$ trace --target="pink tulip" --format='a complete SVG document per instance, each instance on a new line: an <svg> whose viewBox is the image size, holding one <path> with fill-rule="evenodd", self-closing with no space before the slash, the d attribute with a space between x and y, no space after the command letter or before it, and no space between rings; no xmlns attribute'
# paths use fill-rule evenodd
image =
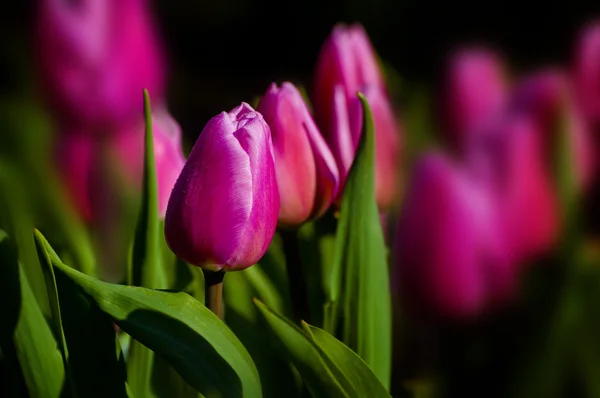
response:
<svg viewBox="0 0 600 398"><path fill-rule="evenodd" d="M490 306L509 296L514 288L515 280L502 222L495 198L485 187L478 184L442 154L431 153L422 157L416 166L408 188L396 232L396 265L394 271L394 280L397 288L404 293L409 305L439 315L459 318L476 316Z"/></svg>
<svg viewBox="0 0 600 398"><path fill-rule="evenodd" d="M178 257L198 266L215 271L219 270L232 271L244 269L258 261L267 250L276 228L280 204L273 155L273 148L270 131L262 116L244 103L228 113L223 112L210 120L198 138L173 190L168 204L165 222L165 234L168 245Z"/></svg>
<svg viewBox="0 0 600 398"><path fill-rule="evenodd" d="M56 154L56 162L59 174L68 195L76 211L84 221L89 222L93 221L94 217L93 207L90 196L90 190L92 186L91 175L93 165L97 162L93 137L75 132L65 132L58 142Z"/></svg>
<svg viewBox="0 0 600 398"><path fill-rule="evenodd" d="M153 128L153 140L158 194L159 214L160 218L164 218L171 191L185 163L185 157L182 150L182 133L179 125L162 105L153 110L152 118ZM111 139L111 147L114 151L118 160L130 182L140 190L143 175L144 159L144 139L145 123L140 120L133 128L122 132Z"/></svg>
<svg viewBox="0 0 600 398"><path fill-rule="evenodd" d="M577 98L586 118L592 123L596 124L600 122L600 20L595 20L584 26L579 35L575 49L573 70L575 87L577 92Z"/></svg>
<svg viewBox="0 0 600 398"><path fill-rule="evenodd" d="M164 89L164 68L162 51L146 0L83 0L79 1L41 0L38 11L35 36L43 86L49 104L57 113L63 123L93 126L96 133L106 134L113 126L128 123L142 113L142 89L147 88L154 97L161 97Z"/></svg>
<svg viewBox="0 0 600 398"><path fill-rule="evenodd" d="M360 91L366 95L373 110L375 127L376 151L376 197L378 205L381 209L389 208L397 198L398 188L398 180L397 176L401 145L399 133L400 128L394 114L374 50L363 28L358 25L349 26L339 25L334 28L330 37L322 47L316 67L314 93L313 97L316 119L330 146L337 163L343 187L348 172L353 160L361 130L360 104L355 94Z"/></svg>
<svg viewBox="0 0 600 398"><path fill-rule="evenodd" d="M527 77L516 87L513 106L516 111L529 115L532 119L542 137L546 150L547 163L551 165L555 163L559 129L564 129L571 149L571 157L574 164L577 185L581 188L586 188L591 182L593 176L594 160L593 145L589 129L583 118L579 107L574 103L570 83L566 75L562 71L555 69L547 69Z"/></svg>
<svg viewBox="0 0 600 398"><path fill-rule="evenodd" d="M273 83L261 100L258 110L270 126L274 150L274 158L280 199L279 224L285 226L298 226L313 217L319 216L328 209L336 195L339 177L335 160L314 122L300 92L290 83L283 83L280 89Z"/></svg>
<svg viewBox="0 0 600 398"><path fill-rule="evenodd" d="M502 111L508 98L508 89L503 65L500 57L488 49L478 48L466 48L452 55L449 64L446 77L446 85L443 100L443 109L445 116L445 130L450 136L451 142L461 148L467 147L474 136Z"/></svg>

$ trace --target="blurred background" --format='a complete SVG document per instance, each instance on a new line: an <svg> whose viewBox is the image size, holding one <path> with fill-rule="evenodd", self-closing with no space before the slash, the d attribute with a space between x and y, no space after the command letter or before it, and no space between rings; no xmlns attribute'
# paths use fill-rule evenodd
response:
<svg viewBox="0 0 600 398"><path fill-rule="evenodd" d="M357 21L363 23L380 56L394 68L403 80L431 85L438 81L444 59L455 46L476 41L491 45L505 54L512 71L524 71L548 63L568 63L576 33L583 23L600 13L600 6L595 1L547 1L543 3L512 0L497 2L459 1L434 3L414 0L382 0L364 1L308 0L299 4L274 0L182 1L154 0L155 15L170 56L168 95L169 108L182 127L188 145L194 140L207 120L217 113L262 94L270 82L288 80L309 85L319 49L335 23ZM31 89L31 71L30 32L35 0L4 1L0 7L0 87L4 98Z"/></svg>

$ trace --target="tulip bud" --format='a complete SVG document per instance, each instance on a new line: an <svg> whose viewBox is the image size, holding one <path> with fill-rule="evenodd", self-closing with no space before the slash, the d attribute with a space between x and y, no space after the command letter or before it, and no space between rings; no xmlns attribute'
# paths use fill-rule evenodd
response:
<svg viewBox="0 0 600 398"><path fill-rule="evenodd" d="M596 20L586 25L580 33L575 50L574 57L574 80L577 93L577 98L586 118L591 122L595 124L600 123L600 20Z"/></svg>
<svg viewBox="0 0 600 398"><path fill-rule="evenodd" d="M280 89L273 83L261 100L258 109L270 127L274 151L273 154L280 199L279 224L285 226L298 226L312 217L319 216L328 209L336 195L339 177L335 160L314 122L300 93L291 83L283 83Z"/></svg>
<svg viewBox="0 0 600 398"><path fill-rule="evenodd" d="M57 144L56 159L57 168L61 179L65 187L74 207L81 218L87 222L93 221L94 215L90 198L91 178L91 173L93 165L97 160L95 158L95 144L92 136L82 134L78 134L74 132L68 132L61 137Z"/></svg>
<svg viewBox="0 0 600 398"><path fill-rule="evenodd" d="M83 0L79 1L41 0L37 15L36 40L40 75L48 104L54 108L62 122L69 124L84 124L96 126L102 132L113 126L129 122L142 112L143 106L140 94L145 87L155 96L162 96L164 81L163 55L145 0Z"/></svg>
<svg viewBox="0 0 600 398"><path fill-rule="evenodd" d="M404 298L410 306L451 317L470 317L480 314L489 304L514 287L514 279L500 218L492 195L486 190L479 186L441 154L432 153L421 158L415 168L413 177L408 188L396 232L395 250L397 263L394 269L394 279L397 289L406 294Z"/></svg>
<svg viewBox="0 0 600 398"><path fill-rule="evenodd" d="M489 145L486 149L491 165L492 171L490 181L501 200L501 211L507 223L515 256L521 262L543 253L550 249L556 241L558 229L558 209L549 169L545 160L543 140L545 138L530 116L525 115L509 114L496 126Z"/></svg>
<svg viewBox="0 0 600 398"><path fill-rule="evenodd" d="M262 116L244 103L228 113L224 112L212 118L205 127L196 142L170 196L165 221L165 234L168 245L179 258L206 269L232 271L244 269L258 261L266 251L271 241L276 227L279 209L279 196L273 158L273 149L269 128Z"/></svg>
<svg viewBox="0 0 600 398"><path fill-rule="evenodd" d="M339 169L342 186L353 160L361 130L362 109L356 95L359 90L365 94L373 110L375 129L376 151L376 194L378 206L383 209L391 206L396 198L398 190L397 172L400 153L400 129L393 111L375 53L363 28L358 25L347 27L339 24L334 29L330 37L324 44L319 56L315 76L314 101L316 119L331 148Z"/></svg>
<svg viewBox="0 0 600 398"><path fill-rule="evenodd" d="M446 123L445 129L450 136L450 141L460 148L464 148L483 127L503 109L507 100L508 91L502 62L499 56L489 50L477 48L462 49L453 55L450 60L446 77L445 91L442 105Z"/></svg>
<svg viewBox="0 0 600 398"><path fill-rule="evenodd" d="M182 149L181 128L163 106L155 109L152 114L153 138L158 195L159 217L164 218L171 191L185 163L185 159ZM112 149L116 152L116 156L130 182L137 187L141 187L144 163L144 138L145 124L141 120L131 129L116 135L112 138Z"/></svg>
<svg viewBox="0 0 600 398"><path fill-rule="evenodd" d="M547 69L528 77L516 87L513 106L515 111L526 114L532 119L542 136L546 150L547 162L550 166L554 162L557 148L559 129L564 129L571 149L571 157L574 163L575 173L577 184L581 189L588 186L592 178L594 163L593 147L589 129L584 121L579 108L573 103L571 88L566 75L559 70Z"/></svg>

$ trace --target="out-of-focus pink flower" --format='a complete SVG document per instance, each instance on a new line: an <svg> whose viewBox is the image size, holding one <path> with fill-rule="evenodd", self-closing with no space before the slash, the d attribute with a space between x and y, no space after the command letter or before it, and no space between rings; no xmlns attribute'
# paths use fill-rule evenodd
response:
<svg viewBox="0 0 600 398"><path fill-rule="evenodd" d="M442 102L445 123L444 130L449 135L453 144L460 148L464 148L481 130L503 110L508 99L508 87L505 75L505 69L501 57L489 49L475 47L462 49L451 56L445 78L445 87Z"/></svg>
<svg viewBox="0 0 600 398"><path fill-rule="evenodd" d="M159 217L164 218L170 194L175 183L185 164L185 159L182 149L181 129L179 125L168 112L164 106L159 106L154 110L152 115L154 152L157 181L159 212ZM141 187L144 163L144 138L145 124L141 120L132 128L115 135L111 140L111 149L115 151L116 157L126 175L134 186Z"/></svg>
<svg viewBox="0 0 600 398"><path fill-rule="evenodd" d="M592 123L597 124L600 120L600 20L596 20L584 26L579 35L575 49L573 70L575 87L576 86L577 98L586 118Z"/></svg>
<svg viewBox="0 0 600 398"><path fill-rule="evenodd" d="M286 82L279 87L273 83L260 101L258 109L270 127L274 151L274 159L280 198L279 224L285 226L298 226L312 217L318 216L328 209L336 195L339 181L338 171L335 160L314 122L300 93L292 84Z"/></svg>
<svg viewBox="0 0 600 398"><path fill-rule="evenodd" d="M409 306L432 312L438 315L461 318L479 315L485 309L510 296L515 286L515 276L504 228L494 195L483 186L479 185L446 157L438 153L431 153L422 157L417 164L408 188L396 231L395 244L396 264L394 268L394 282L397 288L404 293Z"/></svg>
<svg viewBox="0 0 600 398"><path fill-rule="evenodd" d="M337 163L343 187L348 172L353 160L361 130L361 108L356 95L359 90L365 94L373 110L375 126L376 154L376 195L378 206L382 209L390 207L396 198L398 191L398 180L397 176L401 145L400 138L400 128L394 114L374 50L363 28L358 25L347 26L337 25L331 35L322 47L316 67L313 98L316 119L331 148Z"/></svg>
<svg viewBox="0 0 600 398"><path fill-rule="evenodd" d="M75 132L65 132L58 142L56 154L56 161L58 172L76 211L84 221L89 222L93 221L94 214L90 196L91 182L91 176L93 165L97 162L95 150L95 143L93 137Z"/></svg>
<svg viewBox="0 0 600 398"><path fill-rule="evenodd" d="M545 69L524 79L521 83L516 86L513 102L514 111L526 114L534 121L546 150L546 158L549 165L553 164L559 142L558 129L564 129L568 139L567 143L571 148L571 158L574 164L578 186L585 189L592 180L594 165L594 158L593 145L588 126L585 122L579 108L575 103L569 81L565 73L557 69Z"/></svg>
<svg viewBox="0 0 600 398"><path fill-rule="evenodd" d="M279 196L273 157L273 147L269 128L262 116L244 103L228 113L223 112L210 120L197 140L169 199L165 222L165 234L168 245L176 255L192 264L211 270L235 271L249 267L259 260L266 251L275 232L279 211Z"/></svg>
<svg viewBox="0 0 600 398"><path fill-rule="evenodd" d="M154 97L161 97L164 89L164 58L146 0L83 0L79 1L41 0L38 9L35 38L41 79L48 104L53 108L64 123L91 126L101 134L112 131L112 126L132 122L142 111L142 90L146 87Z"/></svg>
<svg viewBox="0 0 600 398"><path fill-rule="evenodd" d="M511 113L504 118L501 123L495 126L482 156L487 158L488 165L487 181L500 199L500 211L508 226L511 245L516 260L521 263L548 251L556 241L558 229L558 206L549 168L545 156L544 137L531 116Z"/></svg>

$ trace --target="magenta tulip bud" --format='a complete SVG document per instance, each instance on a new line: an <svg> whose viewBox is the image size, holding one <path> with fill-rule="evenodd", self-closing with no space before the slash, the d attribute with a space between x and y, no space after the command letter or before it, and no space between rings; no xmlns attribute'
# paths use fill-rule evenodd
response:
<svg viewBox="0 0 600 398"><path fill-rule="evenodd" d="M83 220L87 222L93 221L94 217L93 207L90 196L92 167L97 162L93 137L85 134L78 134L75 132L69 132L62 135L57 144L56 161L59 176L76 211Z"/></svg>
<svg viewBox="0 0 600 398"><path fill-rule="evenodd" d="M501 296L506 297L514 285L514 276L501 219L493 195L471 179L441 154L431 153L420 159L416 166L408 188L396 232L395 249L397 262L394 271L394 281L396 289L405 295L404 299L410 307L439 315L462 318L478 315Z"/></svg>
<svg viewBox="0 0 600 398"><path fill-rule="evenodd" d="M330 146L337 163L343 187L348 172L353 160L361 130L362 110L356 94L359 90L365 94L373 111L375 127L376 151L376 194L378 206L382 209L390 207L395 201L398 191L398 163L401 151L400 128L393 111L382 74L373 48L363 28L358 25L349 26L337 25L323 46L317 63L314 92L314 103L316 119ZM341 197L342 188L338 192Z"/></svg>
<svg viewBox="0 0 600 398"><path fill-rule="evenodd" d="M40 75L48 103L65 123L95 125L102 134L110 126L128 123L143 112L142 91L146 87L155 98L162 96L164 88L164 70L162 50L145 0L84 0L78 1L40 0L36 28L36 41Z"/></svg>
<svg viewBox="0 0 600 398"><path fill-rule="evenodd" d="M457 52L451 57L446 77L446 85L442 105L446 123L445 130L450 136L451 142L461 148L468 146L469 142L481 129L501 112L506 104L508 93L507 83L504 74L504 66L499 56L490 50L478 48L469 48Z"/></svg>
<svg viewBox="0 0 600 398"><path fill-rule="evenodd" d="M200 134L176 183L168 203L165 224L165 234L168 245L179 258L206 269L232 271L244 269L256 263L267 250L276 228L279 210L279 196L273 157L273 149L270 130L260 113L254 111L248 104L244 103L228 113L224 112L212 118Z"/></svg>
<svg viewBox="0 0 600 398"><path fill-rule="evenodd" d="M159 106L152 112L153 139L158 195L159 217L164 219L170 194L175 183L185 163L185 159L182 149L182 133L179 125L168 112L164 106ZM141 120L135 127L114 136L111 144L116 153L117 157L130 181L137 187L141 187L144 163L144 138L145 124Z"/></svg>
<svg viewBox="0 0 600 398"><path fill-rule="evenodd" d="M547 69L526 78L516 87L513 106L515 111L527 114L532 119L542 136L546 150L546 158L549 165L553 164L556 154L556 146L558 142L557 134L560 128L565 128L571 151L571 157L574 163L575 173L579 187L584 188L588 186L593 176L594 160L593 146L588 125L584 121L579 107L575 106L568 78L562 71L554 69Z"/></svg>
<svg viewBox="0 0 600 398"><path fill-rule="evenodd" d="M336 195L339 179L337 167L332 154L317 128L299 91L290 83L283 83L280 89L273 83L261 100L258 109L270 127L274 151L273 153L280 199L279 224L288 227L298 226L313 217L320 216L328 209Z"/></svg>
<svg viewBox="0 0 600 398"><path fill-rule="evenodd" d="M573 75L579 104L583 110L585 117L595 124L600 123L600 20L596 20L586 25L580 33L575 50Z"/></svg>

